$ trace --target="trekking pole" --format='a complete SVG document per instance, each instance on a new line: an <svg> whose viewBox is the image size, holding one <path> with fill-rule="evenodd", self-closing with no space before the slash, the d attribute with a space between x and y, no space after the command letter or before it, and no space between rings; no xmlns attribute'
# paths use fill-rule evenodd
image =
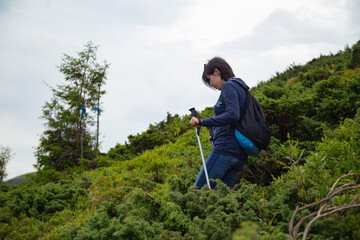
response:
<svg viewBox="0 0 360 240"><path fill-rule="evenodd" d="M200 138L200 133L201 127L202 126L198 125L196 129L196 133L199 146L202 159L205 175L206 179L209 189L211 189L211 188L210 184L207 170L205 161L204 156L202 149ZM200 123L201 119L199 113L194 109L196 108L192 108L188 110L191 111L192 116L197 118L199 120L199 125Z"/></svg>

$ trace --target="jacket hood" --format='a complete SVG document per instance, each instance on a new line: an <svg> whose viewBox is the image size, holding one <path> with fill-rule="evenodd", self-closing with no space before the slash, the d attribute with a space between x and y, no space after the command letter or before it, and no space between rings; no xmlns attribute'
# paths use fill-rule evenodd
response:
<svg viewBox="0 0 360 240"><path fill-rule="evenodd" d="M247 85L242 79L238 78L234 78L232 79L231 79L228 81L232 81L236 82L241 85L244 89L249 90L249 87Z"/></svg>

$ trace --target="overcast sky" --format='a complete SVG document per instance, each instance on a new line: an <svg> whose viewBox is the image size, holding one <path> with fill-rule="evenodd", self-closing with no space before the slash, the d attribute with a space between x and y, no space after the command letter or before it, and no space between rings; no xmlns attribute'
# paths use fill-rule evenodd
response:
<svg viewBox="0 0 360 240"><path fill-rule="evenodd" d="M34 171L33 164L37 163L33 153L44 127L40 118L42 106L51 98L51 91L44 83L54 86L65 79L57 69L64 53L75 57L89 40L98 46L98 62L105 60L112 65L108 71L107 92L103 99L105 109L101 116L102 151L106 152L117 143L124 143L129 135L144 132L149 126L165 119L167 113L185 115L191 106L201 110L215 103L219 93L206 87L201 81L203 66L206 61L215 56L223 57L230 63L237 77L241 78L251 87L284 70L292 64L303 64L323 54L336 53L347 45L351 46L360 39L360 0L254 0L250 1L236 0L64 0L0 0L0 145L11 148L15 155L7 167L8 179L18 175Z"/></svg>

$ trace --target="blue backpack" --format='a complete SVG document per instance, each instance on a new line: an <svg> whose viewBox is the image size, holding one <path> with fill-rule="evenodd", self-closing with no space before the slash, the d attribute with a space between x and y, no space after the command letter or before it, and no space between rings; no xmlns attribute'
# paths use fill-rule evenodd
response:
<svg viewBox="0 0 360 240"><path fill-rule="evenodd" d="M260 152L262 150L267 148L269 144L271 136L271 132L269 127L267 123L261 106L259 102L247 89L243 88L246 93L246 100L245 105L243 111L239 120L235 125L235 135L240 145L247 154L249 156L257 156Z"/></svg>

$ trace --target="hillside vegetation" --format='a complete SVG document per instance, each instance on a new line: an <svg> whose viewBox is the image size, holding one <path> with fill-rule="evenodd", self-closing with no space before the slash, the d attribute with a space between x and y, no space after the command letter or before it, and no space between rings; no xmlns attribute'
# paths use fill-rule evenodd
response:
<svg viewBox="0 0 360 240"><path fill-rule="evenodd" d="M250 91L259 99L272 130L272 139L268 150L262 152L259 157L250 157L245 171L238 174L234 188L230 189L219 181L216 190L203 189L195 191L194 183L201 166L201 161L195 131L189 124L190 114L182 117L168 113L165 120L151 125L144 133L129 136L126 144L119 144L95 159L80 159L78 166L59 172L52 168L45 168L18 186L0 185L0 239L195 239L301 239L304 235L311 239L360 239L360 142L360 42L337 53L314 59L304 65L291 65L286 71L276 74L267 81L260 83ZM212 146L207 142L208 132L204 127L200 133L205 157L210 153ZM212 117L212 107L200 112L201 117Z"/></svg>

